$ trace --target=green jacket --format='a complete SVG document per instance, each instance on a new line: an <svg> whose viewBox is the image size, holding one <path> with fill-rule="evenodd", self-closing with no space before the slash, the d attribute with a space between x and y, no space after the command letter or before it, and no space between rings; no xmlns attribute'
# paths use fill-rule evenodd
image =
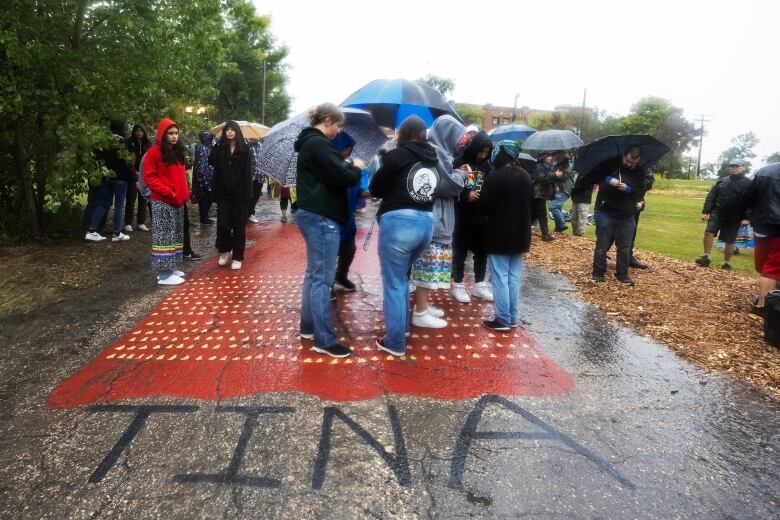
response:
<svg viewBox="0 0 780 520"><path fill-rule="evenodd" d="M347 188L357 185L361 178L361 170L347 165L339 156L323 133L311 126L301 131L294 145L294 150L298 152L297 165L297 202L298 208L326 217L344 225L349 221Z"/></svg>

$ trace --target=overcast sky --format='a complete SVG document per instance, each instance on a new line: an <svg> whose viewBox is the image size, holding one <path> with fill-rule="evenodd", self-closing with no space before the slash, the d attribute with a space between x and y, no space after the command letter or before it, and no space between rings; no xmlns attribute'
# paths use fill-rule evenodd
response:
<svg viewBox="0 0 780 520"><path fill-rule="evenodd" d="M381 78L419 79L429 73L455 80L456 89L449 97L458 102L512 106L518 93L518 106L552 110L558 104L582 104L583 90L587 87L587 106L624 116L634 102L647 95L662 96L683 109L686 117L692 120L706 114L703 162L714 161L736 135L751 130L762 140L756 149L759 164L767 154L780 150L780 0L724 2L702 2L687 0L643 2L554 0L519 2L515 1L439 2L421 0L304 2L287 0L254 0L258 13L271 15L271 30L280 44L288 46L289 86L294 113L326 100L339 103L370 80Z"/></svg>

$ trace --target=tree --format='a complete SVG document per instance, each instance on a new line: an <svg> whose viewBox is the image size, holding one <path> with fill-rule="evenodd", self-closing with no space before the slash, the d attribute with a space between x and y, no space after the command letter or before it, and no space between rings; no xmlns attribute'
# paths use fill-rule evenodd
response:
<svg viewBox="0 0 780 520"><path fill-rule="evenodd" d="M631 113L620 119L618 125L621 134L643 134L652 136L670 147L670 151L657 165L658 171L675 174L679 174L683 169L681 157L696 141L699 131L695 128L694 124L683 117L683 109L674 106L666 99L651 96L641 99L632 106Z"/></svg>
<svg viewBox="0 0 780 520"><path fill-rule="evenodd" d="M482 127L484 120L484 109L474 105L460 104L455 104L453 108L462 118L466 124L475 124Z"/></svg>
<svg viewBox="0 0 780 520"><path fill-rule="evenodd" d="M731 140L732 146L722 152L718 158L718 176L722 177L729 174L728 165L731 160L736 159L741 159L749 171L752 164L750 160L756 157L756 153L752 150L760 141L756 135L752 132L748 132L743 134L740 134Z"/></svg>
<svg viewBox="0 0 780 520"><path fill-rule="evenodd" d="M765 157L765 161L768 165L769 164L780 162L780 151L773 153Z"/></svg>
<svg viewBox="0 0 780 520"><path fill-rule="evenodd" d="M86 182L99 180L102 168L94 161L93 150L109 145L108 119L151 124L162 116L176 117L185 131L196 131L205 123L185 114L186 105L205 104L217 99L229 74L244 55L260 49L268 49L274 93L285 80L283 68L278 65L285 52L274 49L267 25L251 18L249 0L162 0L154 3L129 0L64 0L57 2L6 0L0 24L0 196L5 197L0 212L0 228L12 222L34 236L58 220L53 209L71 204L86 190ZM245 47L241 38L252 39Z"/></svg>
<svg viewBox="0 0 780 520"><path fill-rule="evenodd" d="M453 79L440 77L429 73L425 78L418 79L418 81L428 84L439 92L445 97L455 89L455 83Z"/></svg>

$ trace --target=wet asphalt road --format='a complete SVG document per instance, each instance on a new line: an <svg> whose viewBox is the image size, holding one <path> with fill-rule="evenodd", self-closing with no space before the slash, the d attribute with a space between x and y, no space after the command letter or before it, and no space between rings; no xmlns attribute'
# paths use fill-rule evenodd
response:
<svg viewBox="0 0 780 520"><path fill-rule="evenodd" d="M99 287L80 293L78 300L54 303L31 315L0 320L0 518L450 518L780 518L780 413L780 404L748 384L705 372L659 345L620 326L590 306L571 298L574 288L558 276L529 268L524 275L522 311L523 325L557 363L573 375L576 387L567 395L551 397L486 397L459 402L394 396L353 403L335 403L296 393L258 395L216 402L162 398L71 409L49 409L45 401L54 386L87 363L153 309L162 296L144 265L130 266L124 275L139 280L134 287L111 275ZM193 228L193 238L203 252L209 249L212 231ZM264 200L262 215L271 219L277 210L274 203Z"/></svg>

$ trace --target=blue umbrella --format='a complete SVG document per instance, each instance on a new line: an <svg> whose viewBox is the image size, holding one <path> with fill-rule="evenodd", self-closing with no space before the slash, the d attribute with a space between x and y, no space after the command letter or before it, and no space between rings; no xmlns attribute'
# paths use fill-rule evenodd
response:
<svg viewBox="0 0 780 520"><path fill-rule="evenodd" d="M304 112L279 123L272 128L266 136L258 157L258 168L262 173L275 179L284 186L294 185L297 177L297 154L294 150L294 144L301 131L309 125L308 113ZM357 156L366 162L387 142L388 138L379 128L370 113L357 109L342 109L345 116L345 122L342 130L351 136L356 143L353 149L353 156Z"/></svg>
<svg viewBox="0 0 780 520"><path fill-rule="evenodd" d="M515 141L527 139L530 135L535 133L537 130L529 126L521 124L509 124L496 127L490 130L488 134L491 140L496 143L502 140L511 140Z"/></svg>
<svg viewBox="0 0 780 520"><path fill-rule="evenodd" d="M439 92L432 87L424 83L400 79L379 79L370 82L352 94L340 106L363 109L371 113L377 123L381 126L396 129L409 115L418 115L430 127L435 119L444 114L450 114L459 121L464 121Z"/></svg>

